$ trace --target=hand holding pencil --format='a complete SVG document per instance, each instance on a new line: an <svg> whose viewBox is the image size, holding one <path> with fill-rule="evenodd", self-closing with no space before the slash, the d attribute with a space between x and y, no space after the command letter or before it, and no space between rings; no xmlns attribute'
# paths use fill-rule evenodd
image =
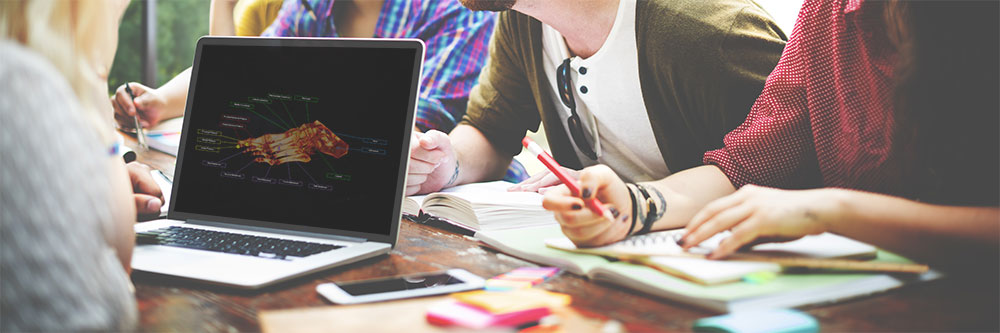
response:
<svg viewBox="0 0 1000 333"><path fill-rule="evenodd" d="M116 91L115 95L111 97L111 103L114 109L114 117L120 128L134 128L135 117L137 116L141 127L146 128L150 128L156 126L164 117L167 107L167 103L165 97L160 92L155 89L150 88L136 82L129 82L120 86ZM132 90L132 95L130 96L127 90Z"/></svg>
<svg viewBox="0 0 1000 333"><path fill-rule="evenodd" d="M543 208L554 212L564 234L578 246L585 247L604 245L618 241L628 236L632 218L632 203L624 182L608 166L600 165L586 168L580 172L579 182L565 175L560 168L555 168L550 165L558 166L549 155L536 146L528 148L554 173L563 181L563 185L553 187L544 194ZM525 139L526 146L533 144L529 139ZM551 160L548 164L546 160Z"/></svg>

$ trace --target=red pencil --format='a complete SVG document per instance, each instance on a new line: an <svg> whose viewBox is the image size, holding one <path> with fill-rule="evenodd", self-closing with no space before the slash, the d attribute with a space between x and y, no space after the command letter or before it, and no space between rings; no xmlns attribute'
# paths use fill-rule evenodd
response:
<svg viewBox="0 0 1000 333"><path fill-rule="evenodd" d="M527 150L533 154L554 174L567 186L573 195L580 196L581 190L575 179L566 174L555 160L536 143L526 136L521 142ZM609 216L606 212L605 208L601 202L593 197L589 199L584 199L585 203L590 210L596 214L604 216Z"/></svg>

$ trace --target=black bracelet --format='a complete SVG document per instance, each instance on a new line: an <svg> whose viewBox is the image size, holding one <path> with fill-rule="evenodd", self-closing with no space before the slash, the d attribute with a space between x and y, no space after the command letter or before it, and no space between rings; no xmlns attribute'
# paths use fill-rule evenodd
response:
<svg viewBox="0 0 1000 333"><path fill-rule="evenodd" d="M655 222L664 215L666 209L665 204L665 200L661 192L660 192L654 188L654 190L663 204L662 207L657 207L646 188L642 185L636 184L637 188L643 196L644 200L647 205L646 215L642 221L643 226L636 234L645 234L650 232Z"/></svg>
<svg viewBox="0 0 1000 333"><path fill-rule="evenodd" d="M636 195L632 188L635 184L626 184L626 188L628 189L632 207L631 223L626 236L631 236L635 227L637 220L637 206Z"/></svg>

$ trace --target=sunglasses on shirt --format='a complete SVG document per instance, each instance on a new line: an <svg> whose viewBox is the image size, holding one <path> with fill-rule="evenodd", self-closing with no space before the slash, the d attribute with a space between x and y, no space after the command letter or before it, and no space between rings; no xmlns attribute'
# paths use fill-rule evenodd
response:
<svg viewBox="0 0 1000 333"><path fill-rule="evenodd" d="M557 87L561 101L569 109L571 114L567 119L567 124L572 138L579 151L592 160L597 160L597 156L584 134L584 130L582 122L576 110L575 99L573 93L573 85L570 74L570 58L566 58L556 71L557 79Z"/></svg>

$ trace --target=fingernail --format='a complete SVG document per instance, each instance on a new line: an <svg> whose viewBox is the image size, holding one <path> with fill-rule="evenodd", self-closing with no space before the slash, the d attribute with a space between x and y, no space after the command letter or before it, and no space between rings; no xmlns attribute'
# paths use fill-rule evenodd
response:
<svg viewBox="0 0 1000 333"><path fill-rule="evenodd" d="M613 208L609 208L609 210L615 218L618 218L620 214L620 213L617 209L612 207Z"/></svg>
<svg viewBox="0 0 1000 333"><path fill-rule="evenodd" d="M161 204L159 199L151 199L147 201L146 207L148 211L156 211L160 209L161 205Z"/></svg>
<svg viewBox="0 0 1000 333"><path fill-rule="evenodd" d="M590 188L586 188L582 190L581 197L587 199L585 198L589 198L591 196L592 192Z"/></svg>
<svg viewBox="0 0 1000 333"><path fill-rule="evenodd" d="M677 241L678 246L679 245L682 246L686 245L684 244L686 243L684 238L682 238Z"/></svg>
<svg viewBox="0 0 1000 333"><path fill-rule="evenodd" d="M574 210L578 210L582 209L582 206L578 204L574 204L570 207Z"/></svg>

